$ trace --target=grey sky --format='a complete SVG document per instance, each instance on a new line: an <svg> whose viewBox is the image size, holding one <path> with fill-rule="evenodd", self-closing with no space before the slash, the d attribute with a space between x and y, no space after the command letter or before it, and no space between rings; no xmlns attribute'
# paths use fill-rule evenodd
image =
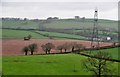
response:
<svg viewBox="0 0 120 77"><path fill-rule="evenodd" d="M34 0L34 3L33 0L29 0L29 3L28 0L25 1L21 0L2 0L2 16L5 17L18 17L23 18L25 17L29 18L33 18L46 19L46 18L51 16L52 17L57 16L55 17L66 18L72 18L77 15L78 16L83 17L83 16L87 18L93 18L94 12L95 7L97 7L99 11L99 18L104 19L108 19L117 20L118 18L118 3L117 1L119 0L109 0L109 2L96 2L97 0L95 2L91 2L86 0L84 2L80 1L82 2L75 2L78 0L74 0L73 3L72 0L71 1L71 2L54 2L54 0L50 2L45 2L46 1L42 2L44 0L39 1L38 0ZM91 0L93 1L95 0Z"/></svg>
<svg viewBox="0 0 120 77"><path fill-rule="evenodd" d="M0 0L3 2L118 2L120 0Z"/></svg>

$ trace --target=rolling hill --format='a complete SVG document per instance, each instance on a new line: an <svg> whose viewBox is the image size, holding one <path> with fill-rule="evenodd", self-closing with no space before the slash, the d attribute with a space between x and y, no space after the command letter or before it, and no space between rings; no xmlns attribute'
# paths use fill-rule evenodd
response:
<svg viewBox="0 0 120 77"><path fill-rule="evenodd" d="M17 20L11 19L7 20L9 19L5 19L3 20L2 21L2 28L7 28L22 29L38 29L42 26L47 28L60 29L76 29L80 28L81 29L85 29L92 28L93 26L93 21L95 20L91 19L85 19L84 21L80 20L71 19L67 19L53 20L49 21L45 20L37 20L39 21L31 20ZM112 29L117 30L118 28L118 24L117 26L118 22L117 21L109 20L100 19L98 23L99 23L99 27L105 29L105 28L108 29L108 28L112 30Z"/></svg>
<svg viewBox="0 0 120 77"><path fill-rule="evenodd" d="M68 39L72 37L76 37L74 38L77 39L90 39L92 35L93 23L93 19L87 19L87 18L84 20L68 19L51 20L47 21L49 20L21 20L9 18L10 19L3 19L2 22L2 29L7 29L22 30L22 31L25 30L31 30L31 31L35 30L34 35L37 31L36 37L39 34L43 34L43 36L45 32L45 36L46 34L50 34L48 35L53 36L59 39L59 38L57 37L59 36L61 37L60 39L62 39L65 37L70 37L66 39ZM99 20L98 24L99 23L98 27L99 31L99 37L101 38L112 37L112 40L110 41L118 41L118 24L117 26L118 22L117 21L109 20L99 19ZM6 34L8 33L9 34L8 32L4 32L8 30L4 30L3 33ZM21 36L25 36L25 34L24 34ZM28 31L26 34L29 34ZM37 38L39 37L40 39L39 35ZM13 32L15 31L10 31ZM39 32L40 30L41 32ZM45 31L43 32L41 31ZM5 37L7 37L6 35ZM41 37L43 37L42 35ZM73 39L75 39L73 38L71 38ZM63 38L62 37L63 36Z"/></svg>

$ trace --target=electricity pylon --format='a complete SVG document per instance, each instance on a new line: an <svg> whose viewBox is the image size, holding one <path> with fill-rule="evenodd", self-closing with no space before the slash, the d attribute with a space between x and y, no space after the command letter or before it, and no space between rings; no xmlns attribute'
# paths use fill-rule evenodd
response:
<svg viewBox="0 0 120 77"><path fill-rule="evenodd" d="M94 14L94 23L92 36L91 41L91 48L95 48L99 49L99 42L98 29L98 11L96 7Z"/></svg>

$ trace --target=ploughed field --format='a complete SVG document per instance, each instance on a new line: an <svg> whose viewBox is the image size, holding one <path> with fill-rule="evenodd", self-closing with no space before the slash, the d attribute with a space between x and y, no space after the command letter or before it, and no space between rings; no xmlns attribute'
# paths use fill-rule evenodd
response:
<svg viewBox="0 0 120 77"><path fill-rule="evenodd" d="M69 43L76 42L79 44L81 44L87 48L91 47L90 46L90 41L86 41L74 40L46 40L48 39L44 40L32 39L28 41L24 41L23 39L3 39L2 42L2 55L5 56L11 56L24 55L24 52L23 54L22 50L24 47L29 45L30 44L36 43L38 45L38 49L37 52L33 53L36 54L44 54L46 53L42 50L41 45L44 44L48 43L52 43L56 46L61 45L65 43ZM100 42L100 46L107 46L112 45L112 43L104 42ZM52 48L51 53L58 53L61 51L54 49L53 50ZM70 52L71 48L70 50L67 50L67 52ZM64 53L64 50L63 51Z"/></svg>

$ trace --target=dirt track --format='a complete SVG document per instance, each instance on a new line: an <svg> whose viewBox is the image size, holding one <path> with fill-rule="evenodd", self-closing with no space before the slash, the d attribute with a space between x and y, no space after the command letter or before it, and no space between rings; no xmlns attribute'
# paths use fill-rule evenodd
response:
<svg viewBox="0 0 120 77"><path fill-rule="evenodd" d="M14 40L2 40L2 55L5 56L11 56L24 55L24 53L22 51L23 47L33 43L36 43L38 46L38 52L35 52L35 54L42 54L46 53L42 50L41 45L49 42L54 44L56 46L62 44L66 42L71 43L72 42L76 42L82 44L87 47L90 47L90 42L89 41L85 41L73 40L37 40L33 39L29 41L25 41L22 39L16 39ZM100 45L101 46L107 46L113 44L111 43L105 43L101 42ZM52 50L52 53L56 52L60 52L57 50Z"/></svg>

